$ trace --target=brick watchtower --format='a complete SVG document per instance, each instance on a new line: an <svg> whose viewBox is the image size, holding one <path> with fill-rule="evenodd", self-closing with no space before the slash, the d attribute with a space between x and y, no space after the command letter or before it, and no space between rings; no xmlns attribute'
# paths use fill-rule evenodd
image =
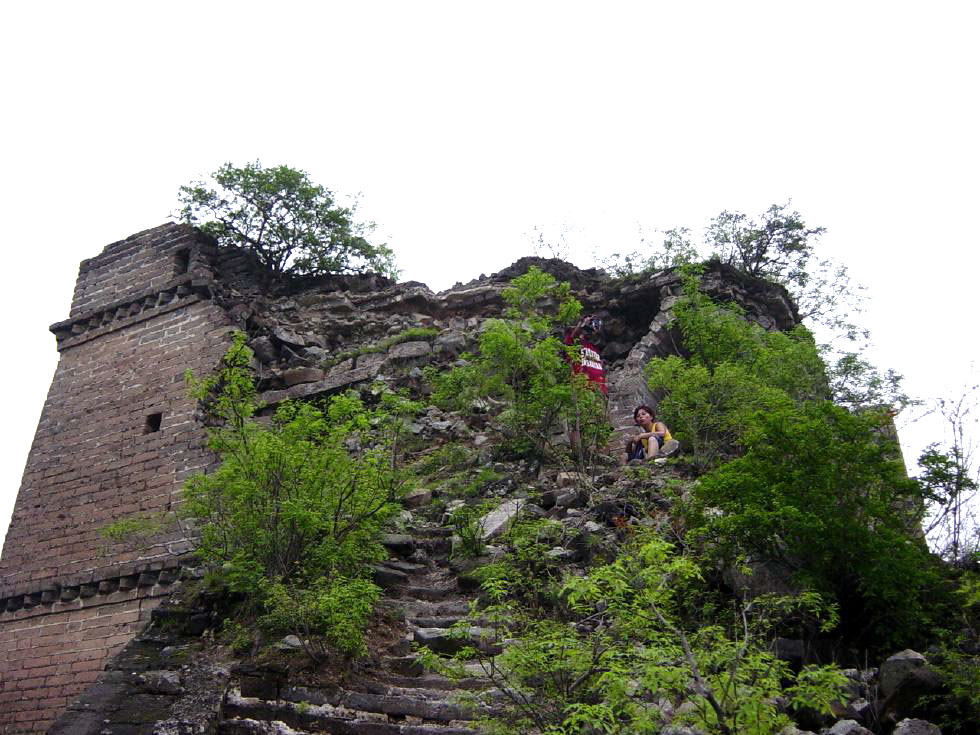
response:
<svg viewBox="0 0 980 735"><path fill-rule="evenodd" d="M184 477L209 464L201 428L193 419L195 405L187 396L182 374L189 368L200 374L213 369L227 345L230 319L213 300L212 247L196 230L170 223L107 246L99 256L81 262L69 319L51 326L61 355L28 458L0 561L0 730L1 734L42 732L95 679L105 662L133 636L168 590L187 543L176 530L147 550L137 551L105 544L98 531L108 523L138 513L171 510Z"/></svg>

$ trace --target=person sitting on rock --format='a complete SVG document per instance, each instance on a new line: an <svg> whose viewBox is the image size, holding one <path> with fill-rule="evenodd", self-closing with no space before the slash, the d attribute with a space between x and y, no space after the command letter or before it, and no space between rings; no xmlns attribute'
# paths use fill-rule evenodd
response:
<svg viewBox="0 0 980 735"><path fill-rule="evenodd" d="M645 405L640 405L634 411L634 422L643 430L639 434L627 436L626 453L626 462L630 463L673 455L679 448L679 442L672 438L668 428L663 422L656 421L653 409Z"/></svg>

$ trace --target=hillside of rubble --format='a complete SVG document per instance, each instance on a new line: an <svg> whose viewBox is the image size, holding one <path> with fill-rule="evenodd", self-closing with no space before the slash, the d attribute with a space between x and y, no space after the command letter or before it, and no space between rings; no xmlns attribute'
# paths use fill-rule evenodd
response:
<svg viewBox="0 0 980 735"><path fill-rule="evenodd" d="M666 460L624 465L621 436L634 430L633 409L664 400L645 369L652 360L689 355L674 309L685 300L686 275L669 270L621 280L555 260L525 258L499 273L435 294L422 283L393 283L377 276L343 276L298 282L272 297L246 279L226 278L217 297L245 336L263 422L285 401L316 402L347 393L369 403L384 389L417 403L399 445L398 461L414 478L381 536L386 558L372 562L369 576L380 592L365 635L366 652L350 660L338 654L315 660L303 635L252 636L244 645L229 635L228 614L236 603L208 584L206 565L189 558L169 601L154 612L151 624L108 665L100 679L49 731L56 734L237 734L460 735L522 731L548 733L653 733L766 732L801 733L926 735L940 732L935 721L968 717L949 710L954 682L938 665L939 648L925 649L929 636L862 649L859 638L834 631L833 615L804 594L793 569L774 559L753 558L728 565L689 561L688 548L713 541L689 535L699 483L708 470L687 445ZM489 321L505 314L504 288L533 267L563 283L585 313L601 317L611 435L584 458L561 448L565 430L555 429L556 454L518 456L499 426L500 403L490 398L452 407L433 398L433 375L472 364ZM791 333L801 320L785 289L712 262L700 276L699 291L713 303L736 305L739 317L769 334ZM635 620L637 639L622 643L622 621ZM694 618L722 622L686 630L677 620ZM784 617L758 617L751 616L780 605ZM576 655L554 657L565 646Z"/></svg>

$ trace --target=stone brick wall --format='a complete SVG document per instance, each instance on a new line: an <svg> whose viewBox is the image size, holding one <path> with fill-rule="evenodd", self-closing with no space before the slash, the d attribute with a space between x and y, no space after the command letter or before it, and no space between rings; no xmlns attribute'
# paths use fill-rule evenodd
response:
<svg viewBox="0 0 980 735"><path fill-rule="evenodd" d="M106 247L100 255L81 262L69 317L74 318L83 314L89 314L110 304L143 291L159 291L167 284L190 269L190 251L198 249L196 240L186 227L175 225L164 225L135 235Z"/></svg>
<svg viewBox="0 0 980 735"><path fill-rule="evenodd" d="M3 615L0 649L3 670L0 694L0 733L45 732L57 716L96 680L107 662L148 622L151 611L165 598L165 586L156 585L92 597L89 605L82 600L57 602L50 606L27 608Z"/></svg>
<svg viewBox="0 0 980 735"><path fill-rule="evenodd" d="M82 262L70 319L52 326L61 355L32 446L0 561L0 733L43 732L58 713L91 682L108 657L128 641L173 580L180 555L190 547L178 527L169 530L147 548L107 544L98 531L108 523L135 514L172 510L184 477L213 461L204 448L204 433L194 419L195 403L188 398L182 374L189 368L200 374L211 371L226 348L230 318L213 300L213 248L188 227L168 224L108 246L100 256Z"/></svg>

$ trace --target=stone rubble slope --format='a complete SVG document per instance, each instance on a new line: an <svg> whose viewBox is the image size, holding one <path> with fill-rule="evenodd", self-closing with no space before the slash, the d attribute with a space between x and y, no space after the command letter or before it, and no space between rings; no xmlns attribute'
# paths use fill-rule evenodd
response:
<svg viewBox="0 0 980 735"><path fill-rule="evenodd" d="M444 483L426 484L405 498L399 525L384 540L390 558L372 570L384 592L378 611L397 627L397 634L342 677L326 685L301 670L302 652L280 654L295 665L262 664L233 656L213 641L220 622L212 611L194 608L179 589L147 630L118 656L93 688L50 731L56 735L125 735L342 733L348 735L464 735L476 732L478 718L490 712L502 695L473 667L471 677L457 682L421 669L416 651L422 647L447 656L466 642L449 634L449 628L465 619L479 593L471 571L493 555L468 562L454 557L447 512L461 504L498 503L483 519L483 538L492 545L520 514L551 518L562 525L564 542L547 553L557 566L582 573L594 555L611 554L631 524L664 528L670 521L667 484L689 482L671 463L640 473L621 470L610 456L589 476L531 462L495 462L492 435L483 421L428 408L410 427L414 438L431 449L452 442L470 448L469 473L486 469L491 480L463 499ZM602 353L609 367L610 409L616 427L632 426L631 412L636 403L649 402L641 371L646 361L673 348L669 310L680 294L680 277L668 271L631 282L612 282L597 271L581 271L560 261L525 259L499 274L435 295L421 283L391 284L379 279L337 278L331 290L306 289L274 299L233 280L226 283L222 301L248 335L263 401L271 405L288 398L307 398L367 387L376 379L423 396L422 366L447 367L475 345L483 320L500 315L502 287L535 264L570 283L587 311L602 316L608 337ZM867 702L892 702L922 667L905 661L912 652L903 652L902 665L885 663L880 671L849 672L854 686L834 728L863 727L886 713ZM717 298L737 300L751 317L769 328L787 329L798 319L784 290L747 280L719 266L706 275L706 289ZM487 647L483 628L473 625L468 643ZM886 714L894 718L909 706L902 703ZM647 499L644 508L635 507L638 492ZM664 708L664 724L669 726L670 708Z"/></svg>

